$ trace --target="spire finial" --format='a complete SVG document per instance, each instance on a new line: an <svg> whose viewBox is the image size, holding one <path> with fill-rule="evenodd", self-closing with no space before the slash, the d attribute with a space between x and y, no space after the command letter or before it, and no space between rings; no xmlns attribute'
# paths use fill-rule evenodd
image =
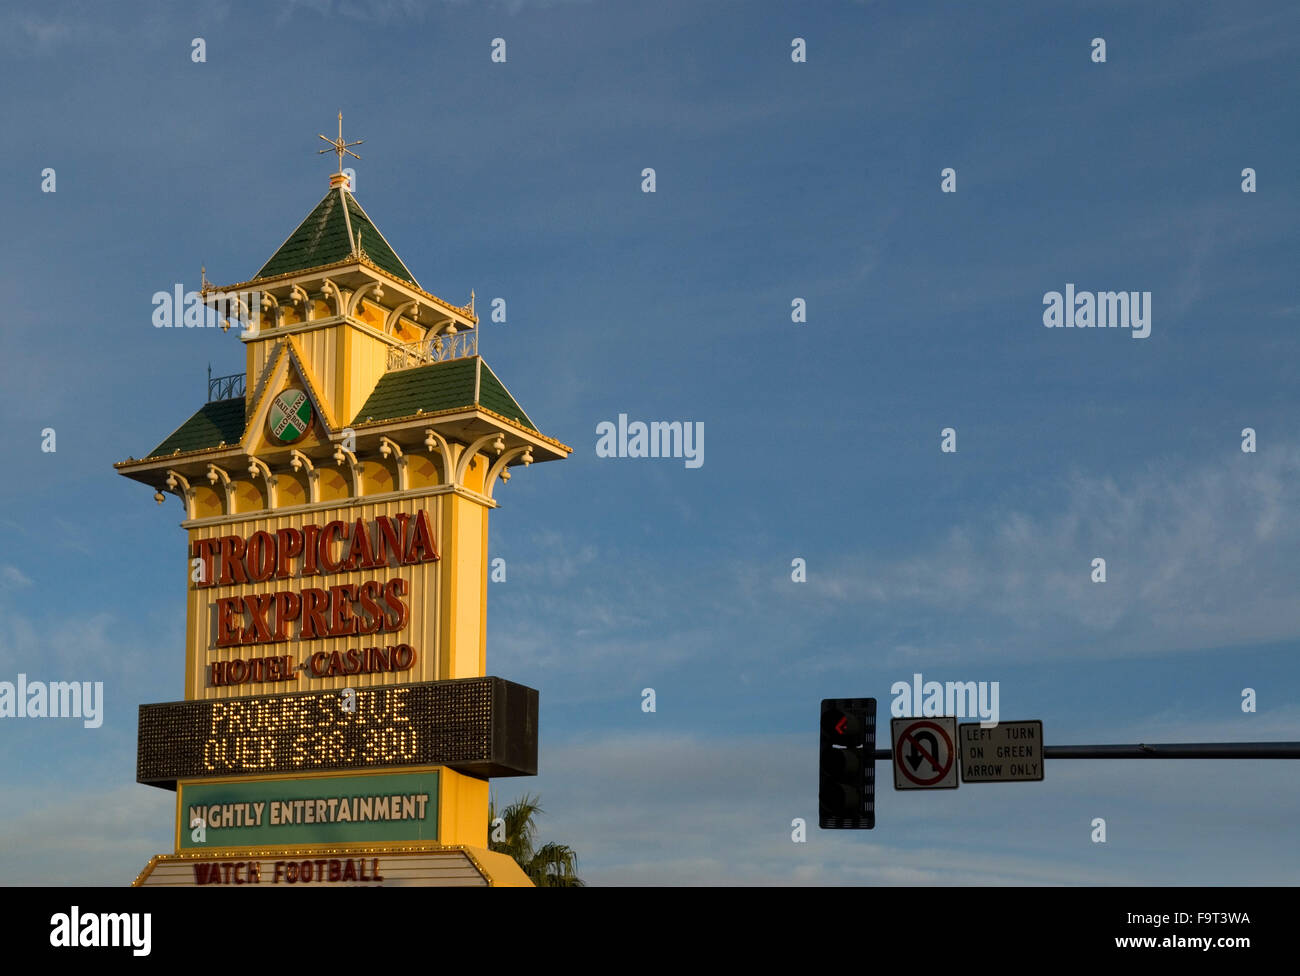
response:
<svg viewBox="0 0 1300 976"><path fill-rule="evenodd" d="M351 151L350 147L361 144L365 140L360 140L348 143L344 140L342 130L342 113L338 112L338 139L330 140L322 134L318 136L328 143L331 148L319 150L318 155L333 151L338 157L338 176L343 174L342 164L344 155L350 155L360 160L359 155ZM332 177L330 186L341 185L339 181Z"/></svg>

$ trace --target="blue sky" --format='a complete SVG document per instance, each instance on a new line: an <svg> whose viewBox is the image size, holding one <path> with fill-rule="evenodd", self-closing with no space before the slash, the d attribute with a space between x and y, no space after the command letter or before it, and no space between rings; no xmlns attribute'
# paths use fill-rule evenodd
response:
<svg viewBox="0 0 1300 976"><path fill-rule="evenodd" d="M1042 718L1048 743L1300 739L1300 580L1296 184L1299 11L1287 3L880 4L876 3L319 3L9 4L0 15L5 324L0 333L0 411L6 472L0 521L0 676L104 681L105 723L5 720L0 727L0 883L124 883L172 840L173 794L134 784L136 705L182 697L181 512L110 466L152 448L205 400L205 374L242 370L242 348L233 333L152 328L154 291L248 279L323 195L334 158L317 156L318 131L362 139L356 195L425 288L449 300L507 298L508 323L483 323L479 349L542 430L576 448L571 459L522 471L499 494L490 543L509 575L489 592L489 672L541 689L541 776L494 783L499 799L540 792L543 837L573 844L592 884L1289 883L1300 877L1300 773L1293 762L1048 762L1045 781L903 795L880 764L876 831L790 834L793 817L816 823L816 710L821 697L888 696L898 679L999 681L1002 718ZM1076 288L1152 292L1152 334L1043 328L1043 295ZM619 417L704 423L705 463L596 457L596 425ZM939 451L942 428L957 429L957 453ZM807 39L808 62L791 62L791 38ZM1107 819L1107 843L1090 842L1092 818ZM1107 559L1107 583L1089 580L1093 557ZM944 167L957 170L957 193L939 192ZM207 63L191 62L191 38L206 39ZM57 453L39 450L44 427L57 429ZM1241 428L1257 430L1258 451L1242 453ZM807 323L790 322L793 298L807 300ZM807 583L791 581L791 559L807 560ZM507 40L506 64L489 59L494 37ZM642 168L656 169L656 193L641 193ZM44 168L57 170L57 192L39 191ZM1090 60L1092 38L1106 39L1106 63ZM1257 171L1257 193L1241 192L1243 168ZM1257 691L1258 712L1241 712L1244 687ZM656 689L657 712L641 712L644 687Z"/></svg>

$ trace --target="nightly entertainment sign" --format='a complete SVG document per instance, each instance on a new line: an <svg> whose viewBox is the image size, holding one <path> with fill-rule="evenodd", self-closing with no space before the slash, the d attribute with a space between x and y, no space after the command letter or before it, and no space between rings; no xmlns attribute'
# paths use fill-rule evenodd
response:
<svg viewBox="0 0 1300 976"><path fill-rule="evenodd" d="M417 773L358 776L323 776L282 780L181 783L178 851L228 847L271 847L283 844L326 844L438 840L438 774L437 770Z"/></svg>
<svg viewBox="0 0 1300 976"><path fill-rule="evenodd" d="M139 706L137 781L174 788L176 780L415 765L443 765L480 777L536 774L538 691L494 676L378 687L217 700L206 699Z"/></svg>

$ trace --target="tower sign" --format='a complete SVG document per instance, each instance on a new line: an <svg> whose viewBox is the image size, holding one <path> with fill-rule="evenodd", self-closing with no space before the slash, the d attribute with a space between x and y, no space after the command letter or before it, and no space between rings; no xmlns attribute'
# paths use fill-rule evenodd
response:
<svg viewBox="0 0 1300 976"><path fill-rule="evenodd" d="M487 519L512 468L567 457L572 449L543 434L478 352L475 309L452 304L423 289L355 198L342 171L331 176L329 192L250 280L218 290L204 282L203 300L228 324L241 324L243 374L211 380L208 401L144 457L118 463L119 473L179 498L188 545L174 557L187 599L185 646L175 656L184 673L183 701L141 706L138 779L178 791L177 851L153 859L136 883L262 884L528 883L513 860L487 851L488 777L536 773L537 693L486 672ZM343 140L341 132L327 152L354 155Z"/></svg>

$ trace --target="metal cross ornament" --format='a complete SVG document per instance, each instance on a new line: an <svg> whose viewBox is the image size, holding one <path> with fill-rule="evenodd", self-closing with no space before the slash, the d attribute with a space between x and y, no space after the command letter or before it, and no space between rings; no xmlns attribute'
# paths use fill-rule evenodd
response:
<svg viewBox="0 0 1300 976"><path fill-rule="evenodd" d="M361 156L351 151L350 147L361 144L365 140L360 140L349 143L344 141L342 130L342 116L341 111L338 115L338 139L330 140L322 134L318 136L330 145L331 149L322 149L317 154L323 154L329 152L335 152L338 156L339 173L343 172L342 164L344 153L360 160Z"/></svg>

